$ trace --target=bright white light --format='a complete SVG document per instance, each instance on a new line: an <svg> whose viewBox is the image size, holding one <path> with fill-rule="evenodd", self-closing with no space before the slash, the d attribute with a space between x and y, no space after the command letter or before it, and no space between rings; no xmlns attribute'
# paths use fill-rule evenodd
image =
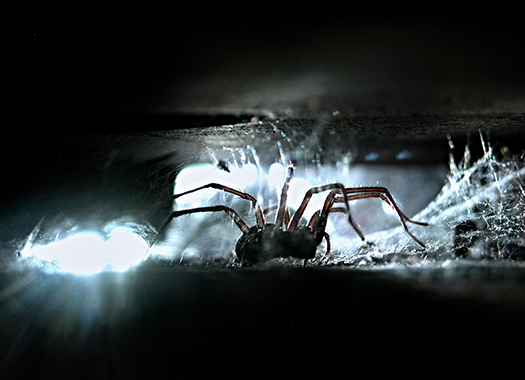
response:
<svg viewBox="0 0 525 380"><path fill-rule="evenodd" d="M398 217L398 216L394 208L389 204L383 201L382 202L382 206L384 213L390 216ZM396 201L396 203L399 209L403 209L402 204L398 201Z"/></svg>
<svg viewBox="0 0 525 380"><path fill-rule="evenodd" d="M303 200L305 195L313 186L309 182L304 179L300 178L293 178L290 182L288 194L288 205L296 210L298 208ZM308 217L321 208L323 204L326 197L326 194L323 193L321 197L316 195L313 196L310 200L304 215Z"/></svg>
<svg viewBox="0 0 525 380"><path fill-rule="evenodd" d="M35 246L24 249L23 256L27 257L30 253L39 260L55 262L65 271L80 274L91 274L106 270L124 271L137 264L142 260L148 249L148 245L145 240L122 228L115 228L110 234L109 240L105 241L100 235L90 232L83 233L71 236L59 241L42 246Z"/></svg>
<svg viewBox="0 0 525 380"><path fill-rule="evenodd" d="M284 172L285 170L282 164L278 163L273 163L270 167L268 172L267 179L269 186L272 187L278 188L283 185L282 184L284 176Z"/></svg>
<svg viewBox="0 0 525 380"><path fill-rule="evenodd" d="M175 183L174 194L179 194L205 185L211 183L217 183L243 191L250 185L255 184L258 178L259 172L255 164L246 164L239 167L232 165L229 173L219 169L214 164L198 164L189 166L182 170L178 175ZM308 181L302 178L294 177L290 183L288 194L288 205L293 208L298 208L306 193L312 186ZM190 207L198 207L205 203L212 196L217 193L218 189L204 189L197 192L189 194L177 199L177 203L186 204ZM269 167L268 172L264 177L270 187L278 189L279 193L282 186L285 175L285 167L280 163L274 163ZM308 207L309 212L313 213L322 207L325 196L320 198L314 195L310 201Z"/></svg>
<svg viewBox="0 0 525 380"><path fill-rule="evenodd" d="M142 238L133 234L126 230L121 228L115 228L111 233L109 238L106 243L106 246L109 251L108 258L109 264L117 271L124 271L141 262L145 255L148 249L148 243Z"/></svg>

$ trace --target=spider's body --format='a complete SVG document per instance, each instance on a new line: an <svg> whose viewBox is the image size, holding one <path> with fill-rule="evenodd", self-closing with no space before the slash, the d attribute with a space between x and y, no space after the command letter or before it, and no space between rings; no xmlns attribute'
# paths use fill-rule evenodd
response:
<svg viewBox="0 0 525 380"><path fill-rule="evenodd" d="M233 209L226 206L220 205L173 211L161 229L158 236L162 236L172 219L182 215L200 212L214 212L223 211L229 215L243 233L236 243L235 250L237 256L243 264L251 265L256 263L268 261L274 258L284 258L291 257L303 259L306 266L308 260L315 257L317 248L325 238L327 245L326 255L330 252L330 242L329 237L325 230L329 213L334 212L345 212L351 225L363 241L364 236L352 219L349 206L349 200L375 197L383 200L395 210L407 234L419 244L424 247L423 243L410 233L406 225L405 221L426 226L426 223L412 221L401 212L387 189L382 187L346 188L341 183L336 183L312 188L307 191L301 204L291 219L286 203L289 183L293 175L293 167L289 165L278 206L272 208L277 210L275 224L265 223L264 214L254 197L249 194L215 183L211 183L180 194L174 195L173 199L207 188L214 188L228 192L250 201L255 209L256 225L250 228ZM322 209L314 213L307 225L298 225L313 194L331 190L325 201ZM334 203L344 203L345 207L332 207Z"/></svg>
<svg viewBox="0 0 525 380"><path fill-rule="evenodd" d="M316 239L312 230L307 227L300 227L293 231L283 230L277 227L273 224L267 224L262 227L255 226L250 228L249 234L243 234L237 241L235 248L236 255L244 264L251 265L260 262L268 261L274 258L282 258L293 257L306 260L313 259L316 254L317 247L321 242L322 239Z"/></svg>

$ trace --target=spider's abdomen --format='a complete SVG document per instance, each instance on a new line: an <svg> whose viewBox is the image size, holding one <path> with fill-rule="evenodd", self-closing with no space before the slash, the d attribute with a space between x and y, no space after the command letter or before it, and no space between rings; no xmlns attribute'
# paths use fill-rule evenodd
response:
<svg viewBox="0 0 525 380"><path fill-rule="evenodd" d="M283 258L290 257L305 259L314 259L316 252L316 248L318 244L314 238L313 232L308 227L300 227L293 231L284 231L272 225L268 224L263 227L255 226L251 228L249 233L241 236L237 242L235 249L237 257L244 263L251 264L267 261L279 257Z"/></svg>

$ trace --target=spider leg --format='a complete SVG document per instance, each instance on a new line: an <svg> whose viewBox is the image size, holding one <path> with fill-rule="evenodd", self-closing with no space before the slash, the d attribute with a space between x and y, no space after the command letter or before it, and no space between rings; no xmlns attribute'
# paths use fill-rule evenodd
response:
<svg viewBox="0 0 525 380"><path fill-rule="evenodd" d="M317 221L315 228L316 232L324 234L324 230L328 216L332 209L332 206L336 198L337 192L336 190L333 190L327 197L320 215L321 225ZM348 221L353 228L362 240L364 241L365 239L364 235L356 224L351 216L348 203L351 198L347 196L346 191L343 195L343 201L346 206L345 212L346 211L348 217Z"/></svg>
<svg viewBox="0 0 525 380"><path fill-rule="evenodd" d="M325 238L327 243L327 249L325 253L325 257L330 253L331 249L331 245L330 241L329 234L325 232L324 235Z"/></svg>
<svg viewBox="0 0 525 380"><path fill-rule="evenodd" d="M314 237L316 236L315 234L316 232L314 228L315 223L321 214L321 210L317 210L312 216L308 224L309 228L314 231ZM324 232L324 236L327 241L327 252L324 254L327 255L330 251L330 242L328 233ZM346 209L342 208L333 208L328 212L346 212Z"/></svg>
<svg viewBox="0 0 525 380"><path fill-rule="evenodd" d="M279 202L279 206L275 221L275 225L279 228L281 228L284 220L285 219L287 199L287 195L289 187L289 183L293 176L294 170L292 164L288 168L286 177L283 185Z"/></svg>
<svg viewBox="0 0 525 380"><path fill-rule="evenodd" d="M202 207L176 211L173 211L167 219L159 231L158 235L153 244L154 245L158 240L165 232L167 228L171 221L175 218L183 215L201 212L214 212L223 211L230 216L239 228L244 234L248 234L250 229L248 226L234 210L230 208L225 206L220 205L218 206Z"/></svg>
<svg viewBox="0 0 525 380"><path fill-rule="evenodd" d="M278 205L274 205L264 209L263 211L263 215L266 217L270 212L275 211L278 207Z"/></svg>
<svg viewBox="0 0 525 380"><path fill-rule="evenodd" d="M357 195L353 195L349 197L349 200L364 199L362 198L376 197L380 198L392 207L398 214L398 216L402 217L405 221L415 224L424 226L428 226L430 224L423 222L421 222L409 219L405 214L401 212L399 208L396 209L389 200L385 196L380 193L376 193L375 195L370 195L370 193L364 193L366 194ZM340 202L344 201L342 197L341 197L334 199L334 203ZM340 210L336 210L344 212L346 210L342 209ZM331 211L334 211L334 208L332 208Z"/></svg>
<svg viewBox="0 0 525 380"><path fill-rule="evenodd" d="M409 230L405 222L406 221L419 225L428 226L428 224L423 222L414 221L410 220L407 216L403 214L395 202L389 191L385 188L381 187L367 187L365 188L347 188L346 191L347 194L354 194L348 196L348 200L354 200L359 199L376 197L381 199L391 206L395 210L399 217L400 221L404 228L406 233L415 241L425 249L425 244L415 237ZM337 197L333 202L339 202L343 199L340 198L338 200Z"/></svg>
<svg viewBox="0 0 525 380"><path fill-rule="evenodd" d="M279 206L277 205L273 205L263 210L263 214L265 217L271 212L277 210ZM290 212L290 210L287 206L285 210L284 221L285 225L288 225L291 219Z"/></svg>
<svg viewBox="0 0 525 380"><path fill-rule="evenodd" d="M327 258L331 250L331 245L330 241L329 234L325 232L324 235L325 240L326 238L327 245L327 249L321 260L321 264Z"/></svg>
<svg viewBox="0 0 525 380"><path fill-rule="evenodd" d="M326 239L327 247L326 251L321 260L322 263L329 254L331 250L331 245L330 241L329 234L325 232L323 232L323 237ZM309 222L308 225L309 228L312 229L315 222L318 218L320 216L321 212L319 209L312 217ZM343 212L347 211L343 208L338 208L336 209L331 209L330 212L339 211ZM304 266L308 265L307 264L307 259L305 259ZM315 229L314 231L314 238L315 236Z"/></svg>
<svg viewBox="0 0 525 380"><path fill-rule="evenodd" d="M201 190L208 188L213 188L225 191L238 196L244 199L251 201L253 206L255 210L257 225L260 227L264 226L265 222L264 218L263 213L255 198L249 194L234 189L217 183L209 183L209 184L178 194L173 195L174 200L182 196Z"/></svg>
<svg viewBox="0 0 525 380"><path fill-rule="evenodd" d="M289 224L291 219L289 207L288 209L287 207L285 213L284 218L284 222L286 226Z"/></svg>
<svg viewBox="0 0 525 380"><path fill-rule="evenodd" d="M297 226L313 194L314 194L329 190L333 191L328 195L323 208L322 214L324 213L325 220L330 207L336 194L341 193L346 207L348 219L349 222L364 241L364 236L354 222L351 216L348 200L348 197L345 191L344 185L337 183L326 185L312 188L306 192L305 196L301 204L297 210L288 226L288 230L293 231ZM319 227L323 230L318 232L324 233L324 227Z"/></svg>
<svg viewBox="0 0 525 380"><path fill-rule="evenodd" d="M321 210L317 210L312 216L308 224L308 227L313 230L313 227L316 220L317 220L321 213Z"/></svg>

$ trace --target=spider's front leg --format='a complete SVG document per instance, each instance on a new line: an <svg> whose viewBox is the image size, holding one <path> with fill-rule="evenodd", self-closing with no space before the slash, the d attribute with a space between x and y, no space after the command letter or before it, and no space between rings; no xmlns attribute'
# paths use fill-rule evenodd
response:
<svg viewBox="0 0 525 380"><path fill-rule="evenodd" d="M289 184L293 176L294 172L293 165L288 166L287 175L283 185L279 202L278 210L275 221L275 225L279 228L281 228L284 220L288 211L286 207L287 203L287 195L289 187Z"/></svg>
<svg viewBox="0 0 525 380"><path fill-rule="evenodd" d="M225 191L240 197L247 200L251 201L253 206L255 210L257 225L260 227L264 226L265 222L263 213L256 199L251 195L217 183L210 183L200 187L178 194L172 196L174 200L185 195L202 190L208 188L212 188Z"/></svg>

